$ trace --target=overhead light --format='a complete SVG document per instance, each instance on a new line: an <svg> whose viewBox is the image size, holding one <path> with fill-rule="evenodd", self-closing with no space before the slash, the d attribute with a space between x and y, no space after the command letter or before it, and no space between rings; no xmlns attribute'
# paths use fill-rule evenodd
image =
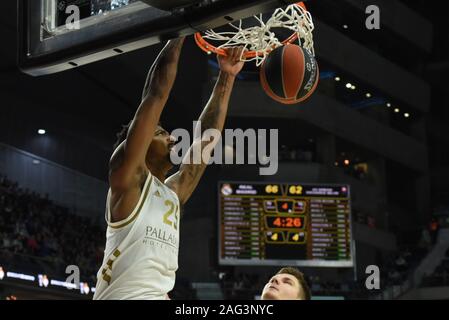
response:
<svg viewBox="0 0 449 320"><path fill-rule="evenodd" d="M354 86L353 84L351 87L351 90L355 90L356 88L355 84Z"/></svg>
<svg viewBox="0 0 449 320"><path fill-rule="evenodd" d="M341 82L341 78L337 76L336 78L335 76L335 81L339 82L340 80Z"/></svg>
<svg viewBox="0 0 449 320"><path fill-rule="evenodd" d="M389 109L391 107L391 103L388 103L386 104Z"/></svg>
<svg viewBox="0 0 449 320"><path fill-rule="evenodd" d="M394 111L395 113L399 113L400 111L400 109L399 108L395 108Z"/></svg>
<svg viewBox="0 0 449 320"><path fill-rule="evenodd" d="M366 93L366 97L369 98L373 97L372 96L371 93Z"/></svg>
<svg viewBox="0 0 449 320"><path fill-rule="evenodd" d="M350 163L351 162L347 159L345 159L344 162L345 165L349 165Z"/></svg>
<svg viewBox="0 0 449 320"><path fill-rule="evenodd" d="M347 83L346 86L346 88L351 89L353 85L351 83Z"/></svg>
<svg viewBox="0 0 449 320"><path fill-rule="evenodd" d="M405 118L409 118L410 116L410 114L409 113L405 113L404 116Z"/></svg>
<svg viewBox="0 0 449 320"><path fill-rule="evenodd" d="M39 129L38 132L39 135L43 135L46 134L46 130L42 129Z"/></svg>
<svg viewBox="0 0 449 320"><path fill-rule="evenodd" d="M348 29L348 25L344 24L343 27L344 29Z"/></svg>
<svg viewBox="0 0 449 320"><path fill-rule="evenodd" d="M337 162L335 162L334 165L337 166L340 164Z"/></svg>

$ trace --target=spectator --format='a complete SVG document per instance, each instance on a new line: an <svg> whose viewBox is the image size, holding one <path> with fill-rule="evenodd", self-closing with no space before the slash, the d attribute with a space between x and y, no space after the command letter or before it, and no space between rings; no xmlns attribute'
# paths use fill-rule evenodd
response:
<svg viewBox="0 0 449 320"><path fill-rule="evenodd" d="M406 271L407 267L407 263L402 254L401 254L395 261L397 269L399 272L403 272Z"/></svg>
<svg viewBox="0 0 449 320"><path fill-rule="evenodd" d="M35 255L38 249L38 245L34 236L30 236L27 241L27 248L28 248L30 253L34 255Z"/></svg>
<svg viewBox="0 0 449 320"><path fill-rule="evenodd" d="M11 248L12 246L12 240L10 238L9 234L5 233L3 239L3 243L2 248L7 249Z"/></svg>
<svg viewBox="0 0 449 320"><path fill-rule="evenodd" d="M376 228L376 219L373 217L369 215L367 217L367 224L369 228Z"/></svg>
<svg viewBox="0 0 449 320"><path fill-rule="evenodd" d="M435 245L437 240L439 228L439 224L437 219L433 217L429 225L431 240L432 245Z"/></svg>

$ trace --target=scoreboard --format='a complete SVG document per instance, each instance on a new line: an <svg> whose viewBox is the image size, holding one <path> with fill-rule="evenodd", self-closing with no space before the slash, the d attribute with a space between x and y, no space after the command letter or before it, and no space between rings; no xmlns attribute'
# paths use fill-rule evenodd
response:
<svg viewBox="0 0 449 320"><path fill-rule="evenodd" d="M282 266L337 267L353 267L353 251L351 237L351 222L350 189L348 185L324 185L277 183L238 183L220 182L218 189L219 235L219 263L223 265L259 265Z"/></svg>

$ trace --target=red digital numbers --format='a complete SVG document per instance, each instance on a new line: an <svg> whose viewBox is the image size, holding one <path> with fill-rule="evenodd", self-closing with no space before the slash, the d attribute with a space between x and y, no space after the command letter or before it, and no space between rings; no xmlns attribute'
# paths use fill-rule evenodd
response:
<svg viewBox="0 0 449 320"><path fill-rule="evenodd" d="M301 228L303 224L301 218L297 217L298 218L293 218L289 217L285 218L277 217L273 222L273 226L280 228L284 227L285 228Z"/></svg>
<svg viewBox="0 0 449 320"><path fill-rule="evenodd" d="M281 227L282 225L281 218L276 218L273 223L274 226Z"/></svg>

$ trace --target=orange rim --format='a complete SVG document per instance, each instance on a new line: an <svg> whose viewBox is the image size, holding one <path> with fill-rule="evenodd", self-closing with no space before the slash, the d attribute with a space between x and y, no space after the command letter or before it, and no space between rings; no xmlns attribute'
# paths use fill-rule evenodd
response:
<svg viewBox="0 0 449 320"><path fill-rule="evenodd" d="M218 48L211 44L206 40L203 37L200 32L196 32L194 36L196 44L205 52L209 54L213 53L224 56L227 56L226 49L222 49ZM294 33L288 38L283 41L282 42L283 45L290 43L292 43L298 39L298 37L296 33ZM255 51L247 51L244 55L245 58L254 58L254 57L262 55L262 54ZM300 6L306 10L308 10L303 2L299 2L295 4L299 6Z"/></svg>

